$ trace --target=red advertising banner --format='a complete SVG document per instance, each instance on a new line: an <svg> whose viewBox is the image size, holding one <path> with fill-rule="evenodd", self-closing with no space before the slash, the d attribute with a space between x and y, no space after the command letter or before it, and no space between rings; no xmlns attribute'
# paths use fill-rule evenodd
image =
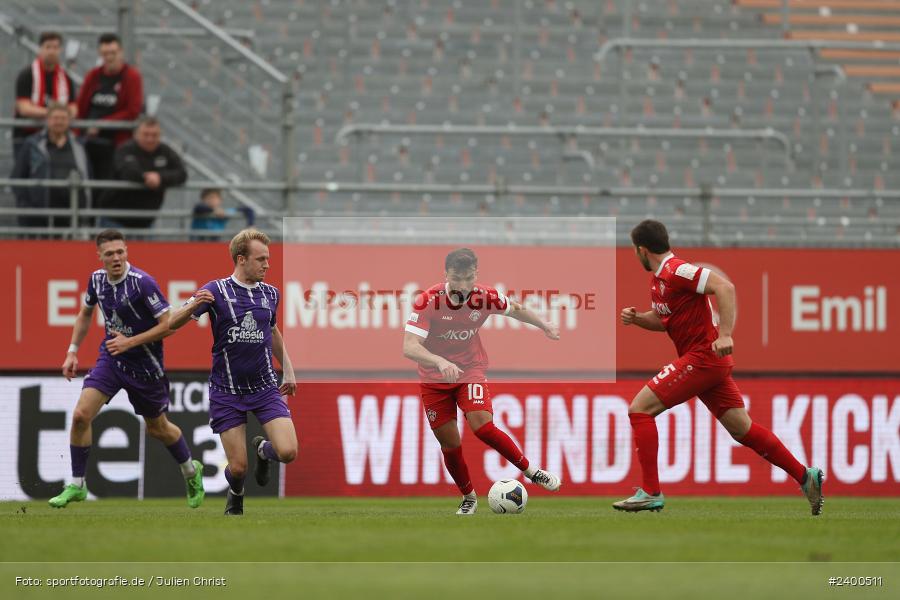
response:
<svg viewBox="0 0 900 600"><path fill-rule="evenodd" d="M900 302L900 254L887 250L689 249L677 253L694 263L707 265L736 284L738 297L735 356L737 372L819 372L898 373L893 340L897 337ZM591 266L591 248L480 247L480 282L522 293L528 286L558 288L585 301L575 310L559 310L561 340L552 343L526 326L493 325L482 333L493 369L529 372L552 370L605 370L614 357L617 372L654 372L674 357L674 348L665 335L617 325L618 309L627 305L649 310L648 276L629 248L607 249L615 261ZM331 246L297 247L285 253L281 245L273 245L269 281L284 291L279 322L303 370L358 372L363 367L413 373L412 364L401 355L402 323L393 323L386 307L379 327L345 318L361 318L334 309L323 322L304 296L318 281L358 290L367 271L385 278L392 287L412 283L427 287L441 280L443 265L439 259L450 246ZM0 363L5 370L54 370L61 364L89 274L99 266L93 244L77 242L2 241L0 248L9 258L0 268L6 284L0 297L3 343L0 347ZM232 263L225 244L131 242L130 261L155 276L171 304L179 304L204 282L230 274ZM166 367L175 370L201 370L209 367L210 334L203 323L185 328L166 342ZM93 364L102 332L99 322L87 337L79 356L83 367ZM315 263L296 270L281 263L295 256L317 256Z"/></svg>
<svg viewBox="0 0 900 600"><path fill-rule="evenodd" d="M444 261L451 247L434 245L398 246L292 244L284 246L284 323L286 342L296 369L355 372L371 370L413 371L416 366L401 355L401 334L414 307L419 292L445 282ZM574 373L591 373L594 380L614 381L616 366L616 295L616 249L612 247L525 247L511 246L471 246L478 257L478 284L488 285L514 298L560 327L561 341L548 341L539 330L498 314L487 320L479 333L495 371L541 371L556 379ZM472 305L443 316L457 325L447 333L464 339L476 330L469 328L470 317L490 308Z"/></svg>
<svg viewBox="0 0 900 600"><path fill-rule="evenodd" d="M300 455L286 469L284 495L364 496L456 495L457 490L443 467L440 450L425 420L415 382L396 383L319 383L307 385L290 405L300 441ZM802 463L819 466L826 472L825 495L900 496L900 379L747 379L738 381L753 419L774 432ZM495 423L513 437L531 461L559 475L563 479L562 495L626 495L641 481L627 413L628 402L644 383L639 379L609 384L492 384ZM736 443L696 399L658 416L660 481L667 495L797 495L802 503L797 484L752 451ZM519 471L478 439L464 426L462 432L464 454L477 491L485 494L492 481L520 476ZM548 493L532 485L528 493L542 495Z"/></svg>

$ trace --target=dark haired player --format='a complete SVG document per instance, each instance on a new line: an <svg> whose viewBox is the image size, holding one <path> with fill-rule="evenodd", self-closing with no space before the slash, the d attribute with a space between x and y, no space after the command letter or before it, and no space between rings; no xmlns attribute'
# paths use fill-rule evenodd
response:
<svg viewBox="0 0 900 600"><path fill-rule="evenodd" d="M732 334L735 315L735 290L732 284L709 269L696 266L676 257L670 250L668 234L663 223L646 219L632 230L631 237L638 259L650 275L652 310L640 313L633 307L624 308L620 314L623 325L635 325L653 331L666 331L675 344L679 357L665 367L643 387L631 402L629 414L643 476L643 486L631 497L613 504L614 508L625 511L662 510L665 500L659 485L657 460L658 436L655 417L666 410L697 396L739 443L750 448L795 479L807 497L813 515L820 515L823 505L822 486L823 474L820 468L803 466L771 431L752 421L745 408L741 394L731 376L734 363ZM718 324L706 295L716 295L720 316Z"/></svg>
<svg viewBox="0 0 900 600"><path fill-rule="evenodd" d="M456 515L473 515L477 508L477 499L462 452L460 436L456 420L458 406L465 414L465 418L476 436L521 470L533 482L550 491L557 491L560 486L559 478L532 465L508 435L496 427L492 420L492 402L486 379L488 358L477 332L492 314L507 316L539 328L551 340L559 339L558 327L541 319L531 311L492 288L476 284L478 263L475 253L466 247L449 253L445 260L446 281L435 285L420 294L406 323L403 346L404 356L418 363L423 405L432 430L441 447L445 465L463 496Z"/></svg>
<svg viewBox="0 0 900 600"><path fill-rule="evenodd" d="M204 499L202 464L193 458L180 429L166 418L169 401L169 384L163 369L163 338L169 335L169 305L153 277L129 263L124 236L117 230L107 229L96 237L98 256L104 267L95 271L89 278L83 306L76 319L71 341L61 371L68 381L77 374L77 350L88 332L95 306L99 305L105 318L106 336L101 344L97 363L84 378L82 391L73 415L70 437L72 480L59 495L48 501L56 509L86 499L85 473L92 440L91 423L104 405L123 388L136 413L144 418L148 435L162 441L180 467L186 481L188 506L198 508Z"/></svg>

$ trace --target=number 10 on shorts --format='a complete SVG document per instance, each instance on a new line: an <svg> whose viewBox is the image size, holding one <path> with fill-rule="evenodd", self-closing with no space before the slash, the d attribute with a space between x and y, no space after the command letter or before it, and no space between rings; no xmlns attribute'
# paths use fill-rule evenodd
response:
<svg viewBox="0 0 900 600"><path fill-rule="evenodd" d="M484 389L482 384L478 383L468 383L467 386L468 392L468 396L469 400L483 400L484 396Z"/></svg>

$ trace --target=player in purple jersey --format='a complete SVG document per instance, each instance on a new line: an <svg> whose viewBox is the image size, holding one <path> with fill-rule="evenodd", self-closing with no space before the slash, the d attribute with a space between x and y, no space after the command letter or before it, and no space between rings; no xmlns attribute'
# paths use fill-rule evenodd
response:
<svg viewBox="0 0 900 600"><path fill-rule="evenodd" d="M269 236L255 229L247 229L237 234L229 244L234 267L233 275L207 283L181 308L174 312L169 322L171 330L179 329L192 318L198 319L205 313L209 314L213 336L212 367L209 380L210 426L221 438L228 462L224 473L229 485L225 515L243 515L244 481L247 469L246 426L248 412L253 412L270 440L257 435L252 442L256 453L255 478L260 486L268 484L270 461L290 463L297 455L297 436L284 395L294 395L296 388L294 374L276 318L280 300L280 290L263 282L269 266ZM285 372L280 386L272 361L274 355Z"/></svg>
<svg viewBox="0 0 900 600"><path fill-rule="evenodd" d="M61 494L48 501L52 507L61 508L71 502L86 500L85 472L92 439L91 423L104 405L121 390L125 390L136 413L144 418L148 434L164 443L180 467L186 482L188 503L191 508L199 507L204 497L202 463L191 458L190 451L180 429L166 418L169 401L169 385L163 369L163 349L161 340L169 335L169 305L153 277L129 263L124 236L118 231L109 229L102 232L96 238L99 259L104 266L89 277L83 306L76 319L71 341L61 371L68 381L77 374L77 351L88 332L95 306L99 305L105 319L106 334L100 348L96 364L84 378L82 391L74 411L70 435L72 479Z"/></svg>

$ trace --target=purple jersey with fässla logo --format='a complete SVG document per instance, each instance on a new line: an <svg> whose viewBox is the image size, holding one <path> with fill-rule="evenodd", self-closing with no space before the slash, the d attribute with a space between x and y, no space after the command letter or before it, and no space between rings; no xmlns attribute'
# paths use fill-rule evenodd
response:
<svg viewBox="0 0 900 600"><path fill-rule="evenodd" d="M139 346L117 356L110 356L104 343L118 331L129 338L144 332L158 325L158 318L170 308L154 277L127 263L125 273L118 281L111 282L104 268L97 270L89 278L84 300L86 306L99 306L104 315L106 334L100 346L100 358L110 360L118 367L137 377L155 379L163 377L163 345L161 340Z"/></svg>
<svg viewBox="0 0 900 600"><path fill-rule="evenodd" d="M201 305L192 315L195 320L205 313L209 314L213 336L212 358L213 362L209 381L212 388L232 394L246 395L279 386L272 362L272 328L276 326L276 315L281 295L276 287L260 282L251 286L242 283L231 276L209 282L202 287L212 293L215 302Z"/></svg>

